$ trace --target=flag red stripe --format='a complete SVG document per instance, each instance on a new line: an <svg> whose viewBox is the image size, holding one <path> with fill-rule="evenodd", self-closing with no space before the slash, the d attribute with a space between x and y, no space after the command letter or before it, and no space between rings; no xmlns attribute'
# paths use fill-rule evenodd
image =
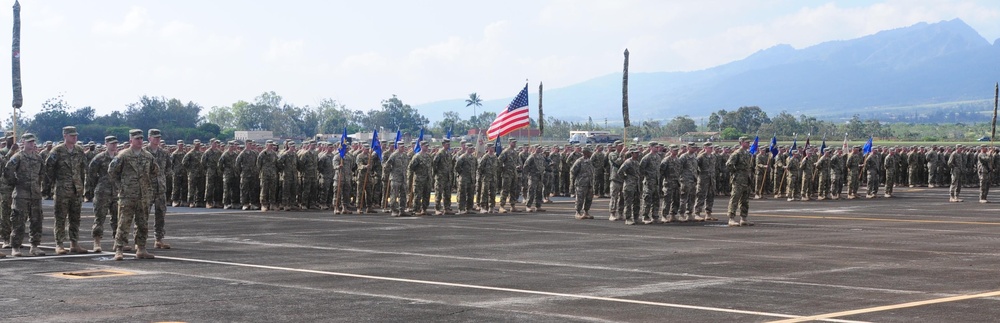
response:
<svg viewBox="0 0 1000 323"><path fill-rule="evenodd" d="M504 110L491 125L487 132L488 138L492 140L497 137L505 135L513 131L530 125L528 106L516 108L512 111Z"/></svg>

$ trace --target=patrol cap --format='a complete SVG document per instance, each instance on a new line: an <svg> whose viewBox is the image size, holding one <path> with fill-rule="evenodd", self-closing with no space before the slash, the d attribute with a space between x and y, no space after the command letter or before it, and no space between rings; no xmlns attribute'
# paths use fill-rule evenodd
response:
<svg viewBox="0 0 1000 323"><path fill-rule="evenodd" d="M853 146L852 150L853 149L861 149L861 146Z"/></svg>
<svg viewBox="0 0 1000 323"><path fill-rule="evenodd" d="M964 148L964 145L960 144L958 144L957 143L956 148Z"/></svg>
<svg viewBox="0 0 1000 323"><path fill-rule="evenodd" d="M22 140L26 142L36 142L37 140L36 136L34 134L30 133L24 133L21 137Z"/></svg>
<svg viewBox="0 0 1000 323"><path fill-rule="evenodd" d="M450 143L451 141L451 140L447 138L443 138L445 139L442 139L442 143Z"/></svg>
<svg viewBox="0 0 1000 323"><path fill-rule="evenodd" d="M509 140L507 141L512 142L516 142L517 140L517 139L512 137L507 139Z"/></svg>
<svg viewBox="0 0 1000 323"><path fill-rule="evenodd" d="M245 144L250 144L254 143L254 140L248 139L245 142Z"/></svg>
<svg viewBox="0 0 1000 323"><path fill-rule="evenodd" d="M117 137L115 136L106 136L105 139L105 144L118 143Z"/></svg>
<svg viewBox="0 0 1000 323"><path fill-rule="evenodd" d="M535 144L530 147L534 148L540 148L540 145L539 144Z"/></svg>
<svg viewBox="0 0 1000 323"><path fill-rule="evenodd" d="M706 142L702 145L705 147L711 147L712 145L712 143L710 142Z"/></svg>
<svg viewBox="0 0 1000 323"><path fill-rule="evenodd" d="M406 143L405 141L401 140L399 141L397 141L396 144L399 145L405 145Z"/></svg>
<svg viewBox="0 0 1000 323"><path fill-rule="evenodd" d="M79 135L75 126L67 126L62 128L63 135Z"/></svg>
<svg viewBox="0 0 1000 323"><path fill-rule="evenodd" d="M621 145L624 143L620 140L615 140L613 144L614 145Z"/></svg>
<svg viewBox="0 0 1000 323"><path fill-rule="evenodd" d="M466 142L465 147L469 148L473 148L474 146L475 145L471 143L467 143Z"/></svg>
<svg viewBox="0 0 1000 323"><path fill-rule="evenodd" d="M694 147L695 145L695 143L693 142L689 142L686 144L690 147Z"/></svg>
<svg viewBox="0 0 1000 323"><path fill-rule="evenodd" d="M200 139L194 139L193 142L193 144L199 144L201 143Z"/></svg>
<svg viewBox="0 0 1000 323"><path fill-rule="evenodd" d="M592 152L592 151L591 147L584 147L582 151L585 152Z"/></svg>
<svg viewBox="0 0 1000 323"><path fill-rule="evenodd" d="M749 138L746 136L742 136L738 138L740 142L745 142L749 141Z"/></svg>
<svg viewBox="0 0 1000 323"><path fill-rule="evenodd" d="M185 143L185 141L183 140L177 140L176 143L177 145L181 145Z"/></svg>
<svg viewBox="0 0 1000 323"><path fill-rule="evenodd" d="M142 139L144 138L143 131L140 129L130 129L129 132L130 139Z"/></svg>
<svg viewBox="0 0 1000 323"><path fill-rule="evenodd" d="M87 144L87 146L92 146L90 147L96 146L96 143L93 141L89 141Z"/></svg>
<svg viewBox="0 0 1000 323"><path fill-rule="evenodd" d="M635 148L629 149L628 153L638 153L640 152L639 149Z"/></svg>
<svg viewBox="0 0 1000 323"><path fill-rule="evenodd" d="M648 146L653 147L657 146L658 144L658 142L654 141L650 141L649 143L648 141Z"/></svg>

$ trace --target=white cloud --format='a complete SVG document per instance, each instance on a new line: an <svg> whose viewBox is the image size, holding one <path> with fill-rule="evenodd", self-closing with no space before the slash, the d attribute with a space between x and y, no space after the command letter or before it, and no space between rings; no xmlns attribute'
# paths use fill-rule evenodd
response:
<svg viewBox="0 0 1000 323"><path fill-rule="evenodd" d="M124 35L132 34L138 31L142 28L153 24L153 21L149 17L148 11L144 8L140 7L133 7L125 16L122 22L118 23L111 23L104 21L99 21L94 24L92 31L99 34Z"/></svg>
<svg viewBox="0 0 1000 323"><path fill-rule="evenodd" d="M271 39L268 49L264 54L264 59L271 62L290 62L303 56L304 42L302 39L297 40L287 40Z"/></svg>

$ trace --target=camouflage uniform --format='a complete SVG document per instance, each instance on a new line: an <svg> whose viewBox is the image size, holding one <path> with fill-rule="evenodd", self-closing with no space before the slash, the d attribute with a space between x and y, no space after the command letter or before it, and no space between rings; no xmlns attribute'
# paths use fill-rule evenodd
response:
<svg viewBox="0 0 1000 323"><path fill-rule="evenodd" d="M993 172L994 158L993 154L988 151L986 152L978 152L976 160L976 168L979 176L980 194L980 202L984 202L987 201L987 197L991 183L991 173Z"/></svg>
<svg viewBox="0 0 1000 323"><path fill-rule="evenodd" d="M314 209L318 208L318 196L317 196L319 185L318 181L319 177L318 168L318 158L314 151L310 149L302 149L297 154L298 158L297 163L300 178L299 203L303 209Z"/></svg>
<svg viewBox="0 0 1000 323"><path fill-rule="evenodd" d="M174 206L187 205L187 171L184 170L183 165L183 160L186 152L179 146L183 144L183 141L178 141L178 149L171 154L172 165L178 168L173 171L171 195L171 200Z"/></svg>
<svg viewBox="0 0 1000 323"><path fill-rule="evenodd" d="M801 176L801 170L802 160L797 153L793 153L786 159L785 166L785 171L788 183L786 195L789 201L798 200L802 200L802 184L800 176Z"/></svg>
<svg viewBox="0 0 1000 323"><path fill-rule="evenodd" d="M831 189L831 156L825 154L816 161L815 166L815 176L818 181L818 199L821 200L832 198Z"/></svg>
<svg viewBox="0 0 1000 323"><path fill-rule="evenodd" d="M675 155L671 156L667 155L661 162L659 166L660 176L662 180L662 190L661 217L667 222L671 222L675 220L680 208L680 165L678 157ZM676 151L677 147L671 147L672 150Z"/></svg>
<svg viewBox="0 0 1000 323"><path fill-rule="evenodd" d="M606 180L607 165L608 161L607 156L603 151L600 150L594 153L590 159L595 171L593 182L594 182L594 195L601 197L608 197L608 184Z"/></svg>
<svg viewBox="0 0 1000 323"><path fill-rule="evenodd" d="M256 159L254 167L259 171L260 191L260 204L262 210L278 210L278 200L277 191L279 186L278 171L278 157L277 153L269 148L265 148L265 150L261 151ZM269 140L265 145L270 146L275 144Z"/></svg>
<svg viewBox="0 0 1000 323"><path fill-rule="evenodd" d="M94 192L94 200L93 204L95 217L94 223L92 229L92 237L96 239L103 238L104 224L108 214L110 214L110 224L113 232L117 228L118 220L117 190L108 176L108 170L113 158L109 151L104 151L95 156L90 162L88 166L87 180L86 184L90 190ZM112 142L107 140L106 143Z"/></svg>
<svg viewBox="0 0 1000 323"><path fill-rule="evenodd" d="M43 198L50 200L53 198L53 182L51 177L44 174L41 178L42 192ZM39 154L42 159L43 166L53 148L51 141L47 141L44 148Z"/></svg>
<svg viewBox="0 0 1000 323"><path fill-rule="evenodd" d="M847 177L848 189L848 198L851 199L855 198L860 185L860 166L863 161L863 158L860 152L851 152L846 158Z"/></svg>
<svg viewBox="0 0 1000 323"><path fill-rule="evenodd" d="M753 225L746 221L749 209L750 187L752 180L754 165L753 160L747 149L741 146L741 148L732 153L726 162L726 166L729 170L731 175L730 180L732 191L728 208L729 222L729 226L740 225ZM741 221L736 223L735 219L736 214L741 217ZM747 138L741 138L741 142L745 144Z"/></svg>
<svg viewBox="0 0 1000 323"><path fill-rule="evenodd" d="M400 207L401 203L406 204L406 185L407 159L409 156L404 152L399 151L391 154L383 165L383 177L389 179L389 192L388 207L392 216L399 216L406 214Z"/></svg>
<svg viewBox="0 0 1000 323"><path fill-rule="evenodd" d="M335 214L342 213L350 213L348 209L349 200L352 190L353 167L351 155L345 152L343 158L339 152L335 152L332 161L335 179L333 208ZM294 183L290 183L285 178L285 184L290 185Z"/></svg>
<svg viewBox="0 0 1000 323"><path fill-rule="evenodd" d="M541 152L534 152L525 161L522 169L524 173L528 178L528 186L526 200L526 207L532 208L531 210L537 210L541 207L542 199L541 182L547 163L544 156Z"/></svg>
<svg viewBox="0 0 1000 323"><path fill-rule="evenodd" d="M879 171L880 167L879 158L880 160L878 153L872 152L869 156L865 158L864 166L868 176L867 179L867 198L874 198L878 194L878 190L880 179Z"/></svg>
<svg viewBox="0 0 1000 323"><path fill-rule="evenodd" d="M87 160L82 148L77 145L69 146L64 143L53 148L45 162L46 171L56 189L55 194L55 239L57 244L61 244L68 238L74 244L78 242L82 200L84 192L84 178L87 166ZM74 135L77 130L64 128L64 135L69 131ZM67 235L67 223L69 231Z"/></svg>
<svg viewBox="0 0 1000 323"><path fill-rule="evenodd" d="M222 200L222 196L217 195L217 190L221 185L222 178L220 166L220 160L223 153L217 148L211 148L202 154L201 164L204 168L205 178L205 191L204 200L206 204L206 207L213 208Z"/></svg>
<svg viewBox="0 0 1000 323"><path fill-rule="evenodd" d="M497 164L494 171L499 171L500 177L500 207L502 213L506 211L504 208L509 203L512 213L516 206L519 193L518 181L519 174L522 170L522 159L518 156L518 152L512 148L507 148L501 152L497 159ZM527 196L525 196L525 202L527 202ZM479 171L482 175L482 170Z"/></svg>
<svg viewBox="0 0 1000 323"><path fill-rule="evenodd" d="M774 198L779 198L784 196L787 188L785 181L787 180L785 172L785 163L789 155L787 152L780 152L774 156L773 164L772 189L774 192ZM724 157L719 159L725 159Z"/></svg>
<svg viewBox="0 0 1000 323"><path fill-rule="evenodd" d="M221 169L223 182L223 204L224 208L231 208L239 203L239 178L237 175L237 171L235 161L239 153L235 150L227 149L221 156L219 160L219 168ZM230 142L230 146L235 146L236 142Z"/></svg>
<svg viewBox="0 0 1000 323"><path fill-rule="evenodd" d="M455 168L455 161L450 149L442 149L433 156L433 165L435 181L435 210L440 214L452 214L451 201L451 193L454 186L452 182Z"/></svg>
<svg viewBox="0 0 1000 323"><path fill-rule="evenodd" d="M609 211L612 217L613 217L617 220L623 219L624 205L623 201L622 188L623 181L617 174L619 169L624 162L623 153L613 151L608 153L607 158L609 181L610 198L609 205Z"/></svg>
<svg viewBox="0 0 1000 323"><path fill-rule="evenodd" d="M319 187L319 193L317 199L321 209L327 209L331 204L332 190L334 186L334 171L332 165L332 153L328 151L325 149L317 155L317 171L320 176Z"/></svg>
<svg viewBox="0 0 1000 323"><path fill-rule="evenodd" d="M689 216L693 214L696 194L696 177L697 167L696 153L693 151L688 151L678 157L680 180L680 210L679 214Z"/></svg>
<svg viewBox="0 0 1000 323"><path fill-rule="evenodd" d="M560 184L563 180L561 171L563 166L564 160L564 156L557 152L550 154L549 158L550 162L553 166L551 180L547 184L548 189L545 192L547 197L549 193L556 196L561 195Z"/></svg>
<svg viewBox="0 0 1000 323"><path fill-rule="evenodd" d="M152 155L145 151L128 148L119 153L109 166L108 176L118 189L119 204L119 221L115 237L115 243L116 259L127 243L127 237L135 224L134 243L140 251L144 251L148 233L148 218L150 201L154 198L153 194L155 182L159 176L159 168ZM138 136L142 136L142 131L138 131Z"/></svg>
<svg viewBox="0 0 1000 323"><path fill-rule="evenodd" d="M357 156L356 161L356 177L357 175L356 199L357 209L358 213L369 211L375 202L373 195L372 197L374 183L372 165L377 157L373 152L364 151ZM425 184L424 181L419 184Z"/></svg>
<svg viewBox="0 0 1000 323"><path fill-rule="evenodd" d="M464 214L473 210L473 201L474 199L477 162L472 152L466 152L459 156L455 164L455 173L458 175L457 180L458 191L457 201L459 212Z"/></svg>
<svg viewBox="0 0 1000 323"><path fill-rule="evenodd" d="M575 208L577 218L588 218L592 219L593 217L589 215L594 193L594 178L595 172L594 167L591 162L593 156L587 157L588 148L585 152L583 157L576 160L570 169L570 180L573 184L575 191Z"/></svg>
<svg viewBox="0 0 1000 323"><path fill-rule="evenodd" d="M765 149L760 149L754 157L756 163L755 172L755 180L752 193L755 197L759 197L769 192L766 184L768 176L770 160L771 155Z"/></svg>
<svg viewBox="0 0 1000 323"><path fill-rule="evenodd" d="M618 178L622 181L623 208L623 212L626 223L630 225L635 223L639 216L640 206L640 196L641 192L640 183L641 179L640 177L639 162L635 159L638 157L636 154L635 158L631 157L627 158L622 164L617 173Z"/></svg>
<svg viewBox="0 0 1000 323"><path fill-rule="evenodd" d="M951 175L950 196L953 201L960 201L959 197L963 183L965 160L966 157L964 152L960 152L957 150L951 154L948 159L947 164L951 169Z"/></svg>
<svg viewBox="0 0 1000 323"><path fill-rule="evenodd" d="M254 210L259 209L258 201L260 192L256 189L259 184L259 172L256 168L258 153L248 148L254 143L248 140L245 147L236 158L236 164L237 174L240 178L240 202L245 210Z"/></svg>
<svg viewBox="0 0 1000 323"><path fill-rule="evenodd" d="M12 202L13 186L9 184L3 176L4 171L3 170L11 156L11 150L5 146L4 148L0 149L0 239L5 247L9 247L12 230L12 224L11 220L12 212Z"/></svg>
<svg viewBox="0 0 1000 323"><path fill-rule="evenodd" d="M808 152L802 159L800 165L800 171L802 198L804 200L811 200L816 194L814 183L816 172L816 165L817 159L815 154Z"/></svg>
<svg viewBox="0 0 1000 323"><path fill-rule="evenodd" d="M890 153L885 156L883 166L885 170L886 177L885 178L885 197L891 197L893 193L893 189L895 185L897 177L897 173L899 165L899 156L894 153Z"/></svg>
<svg viewBox="0 0 1000 323"><path fill-rule="evenodd" d="M662 159L657 152L650 151L641 158L639 164L639 168L642 184L642 191L641 196L642 202L640 212L642 218L644 222L648 223L653 221L652 217L659 217L660 192L660 185L659 166ZM655 146L656 144L650 145Z"/></svg>
<svg viewBox="0 0 1000 323"><path fill-rule="evenodd" d="M203 207L205 194L205 169L201 163L203 154L198 148L193 147L190 151L185 154L182 163L183 168L187 170L188 190L188 195L187 200L189 207ZM201 142L196 139L195 143L196 147Z"/></svg>
<svg viewBox="0 0 1000 323"><path fill-rule="evenodd" d="M929 187L936 187L940 180L938 175L939 171L939 158L937 150L932 149L924 154L926 163L918 163L915 158L909 159L911 169L910 182L911 186L919 185L920 181L918 177L913 173L919 173L915 168L919 167L926 164L927 172L927 182ZM919 154L919 152L911 152L910 155L914 155Z"/></svg>
<svg viewBox="0 0 1000 323"><path fill-rule="evenodd" d="M411 158L410 162L407 167L407 177L411 179L412 183L412 187L413 201L412 208L416 215L422 215L426 214L426 208L429 203L429 192L429 188L427 184L431 181L431 165L425 157L425 153L423 150L414 154Z"/></svg>
<svg viewBox="0 0 1000 323"><path fill-rule="evenodd" d="M477 168L477 181L478 189L477 200L482 213L492 212L496 204L496 174L498 170L499 161L495 153L490 152L486 152L479 158ZM512 181L514 175L510 174ZM502 175L503 170L500 170Z"/></svg>
<svg viewBox="0 0 1000 323"><path fill-rule="evenodd" d="M280 178L281 184L281 188L280 207L285 210L297 209L297 195L299 187L298 182L299 178L298 171L298 157L296 153L286 148L277 157L277 162L278 170L281 174ZM339 154L338 159L339 162Z"/></svg>
<svg viewBox="0 0 1000 323"><path fill-rule="evenodd" d="M697 187L696 193L697 197L695 207L696 221L704 211L706 220L715 221L711 217L714 200L716 194L715 179L715 175L717 165L716 160L717 157L713 154L702 152L697 157L698 172Z"/></svg>
<svg viewBox="0 0 1000 323"><path fill-rule="evenodd" d="M42 207L41 202L42 198L41 179L45 175L44 161L38 152L27 152L23 149L12 155L4 168L4 176L6 183L13 188L12 193L13 204L11 217L12 231L10 238L12 250L19 250L24 239L26 221L29 225L30 244L35 248L40 244L42 235ZM34 135L25 134L21 137L26 141L35 141Z"/></svg>

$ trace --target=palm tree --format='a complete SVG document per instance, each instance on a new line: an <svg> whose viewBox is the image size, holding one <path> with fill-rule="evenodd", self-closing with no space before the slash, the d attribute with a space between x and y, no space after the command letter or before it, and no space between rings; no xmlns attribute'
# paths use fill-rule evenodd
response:
<svg viewBox="0 0 1000 323"><path fill-rule="evenodd" d="M465 100L467 104L466 107L472 106L474 109L474 113L473 117L478 119L478 115L476 113L476 108L482 106L482 98L476 93L471 93L470 95L469 93L469 98ZM478 130L478 120L475 121L477 121L475 125L472 126L475 126Z"/></svg>

